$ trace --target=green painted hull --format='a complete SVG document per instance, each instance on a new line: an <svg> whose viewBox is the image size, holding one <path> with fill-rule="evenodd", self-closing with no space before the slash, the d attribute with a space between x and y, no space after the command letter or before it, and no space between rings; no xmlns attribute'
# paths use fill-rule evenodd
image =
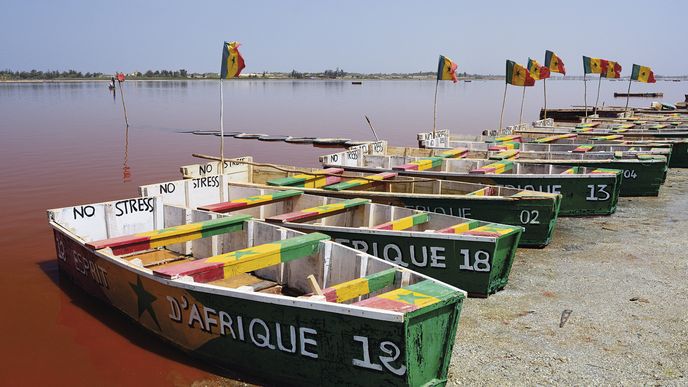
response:
<svg viewBox="0 0 688 387"><path fill-rule="evenodd" d="M564 216L581 216L610 215L615 213L621 187L622 173L601 175L574 175L570 178L566 175L543 175L481 174L458 173L427 171L395 171L401 175L424 178L429 178L504 186L511 188L524 189L552 193L560 193L563 197L560 208L559 215ZM346 166L343 168L358 171L381 172L381 168L352 167Z"/></svg>
<svg viewBox="0 0 688 387"><path fill-rule="evenodd" d="M672 143L672 156L669 163L669 168L688 168L688 141L681 141Z"/></svg>
<svg viewBox="0 0 688 387"><path fill-rule="evenodd" d="M661 186L666 179L668 168L666 161L655 160L644 162L633 159L626 160L620 159L615 160L602 161L582 160L547 160L546 164L570 165L594 168L599 168L618 169L623 171L622 176L621 188L619 193L622 197L645 196L658 196ZM523 163L527 163L530 161L520 159L519 162ZM544 163L541 161L535 161L539 164Z"/></svg>
<svg viewBox="0 0 688 387"><path fill-rule="evenodd" d="M405 238L401 238L393 233L354 231L342 231L310 225L285 224L285 226L306 232L315 231L331 236L334 241L378 257L460 288L473 297L485 297L502 289L506 286L521 234L516 231L490 241L477 238L470 240L458 240L445 238L416 236Z"/></svg>
<svg viewBox="0 0 688 387"><path fill-rule="evenodd" d="M561 197L550 200L532 200L525 198L518 200L476 200L469 197L461 198L452 198L439 196L435 198L400 196L392 202L381 200L376 197L369 197L377 202L384 202L420 210L458 216L463 216L485 221L525 227L519 243L519 247L544 247L551 242L558 217L560 213Z"/></svg>
<svg viewBox="0 0 688 387"><path fill-rule="evenodd" d="M86 292L113 306L141 326L194 356L220 367L255 377L259 380L282 385L353 385L370 386L393 385L445 385L455 336L464 299L461 293L421 309L406 313L398 319L368 317L364 314L335 312L317 307L256 301L252 294L230 293L157 278L139 269L118 263L99 253L94 252L60 231L54 230L60 273Z"/></svg>
<svg viewBox="0 0 688 387"><path fill-rule="evenodd" d="M247 338L246 342L225 337L214 338L192 351L194 355L223 367L264 378L269 375L270 381L283 385L353 385L370 386L393 385L444 385L450 358L438 358L434 352L451 354L463 300L438 304L435 310L415 316L409 314L404 322L377 321L365 318L339 315L288 307L275 308L235 299L226 299L193 291L192 296L214 310L235 311L241 315L271 323L279 321L282 327L282 339L288 348L290 326L305 327L317 332L317 358L298 356L298 346L294 354L277 349L258 348ZM388 341L400 349L399 359L406 359L388 364L396 370L405 366L405 375L397 376L384 367L378 357L387 355L379 348ZM355 338L366 337L369 350L370 362L381 370L352 365L352 360L364 360L363 343ZM439 333L454 332L447 337ZM315 352L314 346L309 346L311 352ZM298 329L295 340L299 339Z"/></svg>

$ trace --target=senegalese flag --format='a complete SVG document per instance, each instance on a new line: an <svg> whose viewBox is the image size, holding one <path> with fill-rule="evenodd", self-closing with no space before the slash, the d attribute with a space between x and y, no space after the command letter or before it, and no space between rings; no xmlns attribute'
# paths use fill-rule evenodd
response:
<svg viewBox="0 0 688 387"><path fill-rule="evenodd" d="M240 44L234 41L232 42L224 42L221 67L221 73L220 75L221 79L228 79L238 77L243 69L245 68L245 62L238 50Z"/></svg>
<svg viewBox="0 0 688 387"><path fill-rule="evenodd" d="M632 72L631 76L631 80L648 83L655 83L656 81L654 77L654 74L650 67L642 66L635 64L633 64Z"/></svg>
<svg viewBox="0 0 688 387"><path fill-rule="evenodd" d="M458 82L456 72L458 65L450 59L440 54L439 60L437 76L437 80L451 80L455 83Z"/></svg>
<svg viewBox="0 0 688 387"><path fill-rule="evenodd" d="M602 71L601 63L601 59L597 58L592 58L585 56L583 56L584 73L587 74L593 73L596 74L600 74Z"/></svg>
<svg viewBox="0 0 688 387"><path fill-rule="evenodd" d="M601 77L612 78L620 78L622 69L621 65L614 61L600 60L600 65L602 69L601 73Z"/></svg>
<svg viewBox="0 0 688 387"><path fill-rule="evenodd" d="M529 58L528 63L528 70L530 74L534 79L538 80L545 79L550 77L550 70L546 67L539 64L536 60Z"/></svg>
<svg viewBox="0 0 688 387"><path fill-rule="evenodd" d="M546 50L545 61L545 66L552 72L560 73L564 75L566 73L563 61L555 54L552 51Z"/></svg>
<svg viewBox="0 0 688 387"><path fill-rule="evenodd" d="M521 65L514 62L510 60L506 60L506 82L513 85L520 86L532 86L535 84L535 80L530 74L526 68Z"/></svg>

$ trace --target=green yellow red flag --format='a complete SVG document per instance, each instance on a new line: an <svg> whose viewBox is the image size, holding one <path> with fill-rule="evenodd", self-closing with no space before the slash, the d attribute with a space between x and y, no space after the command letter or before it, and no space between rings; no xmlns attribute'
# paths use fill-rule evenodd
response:
<svg viewBox="0 0 688 387"><path fill-rule="evenodd" d="M545 66L552 72L560 73L565 75L566 73L563 61L554 53L552 51L546 50L545 61Z"/></svg>
<svg viewBox="0 0 688 387"><path fill-rule="evenodd" d="M647 83L655 83L656 81L654 77L654 74L650 67L637 65L638 64L633 64L632 72L631 76L631 80Z"/></svg>
<svg viewBox="0 0 688 387"><path fill-rule="evenodd" d="M531 76L529 72L525 67L510 60L506 60L506 82L513 85L520 86L533 86L535 83L535 79Z"/></svg>
<svg viewBox="0 0 688 387"><path fill-rule="evenodd" d="M224 42L221 67L221 73L220 75L221 79L228 79L238 77L243 69L245 68L245 63L243 58L237 48L241 45L237 42L233 41L234 42Z"/></svg>
<svg viewBox="0 0 688 387"><path fill-rule="evenodd" d="M529 58L528 63L528 70L531 76L536 80L546 79L550 77L550 72L549 68L540 65L536 60Z"/></svg>
<svg viewBox="0 0 688 387"><path fill-rule="evenodd" d="M593 73L596 74L600 74L602 71L601 63L601 59L597 58L593 58L585 56L583 56L584 73L587 74Z"/></svg>
<svg viewBox="0 0 688 387"><path fill-rule="evenodd" d="M622 67L618 62L605 60L600 60L601 72L601 77L612 78L620 78L621 74Z"/></svg>
<svg viewBox="0 0 688 387"><path fill-rule="evenodd" d="M458 82L456 72L458 65L450 59L440 54L437 75L437 80L451 80L455 83Z"/></svg>

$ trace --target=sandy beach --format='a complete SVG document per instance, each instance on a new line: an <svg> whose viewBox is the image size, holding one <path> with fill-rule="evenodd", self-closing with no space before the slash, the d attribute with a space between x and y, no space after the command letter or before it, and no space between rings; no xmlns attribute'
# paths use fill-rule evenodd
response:
<svg viewBox="0 0 688 387"><path fill-rule="evenodd" d="M688 368L688 291L685 280L688 270L685 236L688 225L688 171L671 169L659 197L621 198L617 213L609 217L579 218L560 218L553 243L545 249L519 249L506 290L484 300L468 299L463 310L449 375L449 384L487 385L532 384L642 384L673 385L686 383ZM571 310L568 320L560 327L563 310Z"/></svg>

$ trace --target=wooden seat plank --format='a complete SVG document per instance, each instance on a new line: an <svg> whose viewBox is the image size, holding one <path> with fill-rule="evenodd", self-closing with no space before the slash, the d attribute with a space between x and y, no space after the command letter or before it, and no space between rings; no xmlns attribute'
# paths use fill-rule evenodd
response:
<svg viewBox="0 0 688 387"><path fill-rule="evenodd" d="M345 301L380 290L394 283L396 275L397 269L393 268L349 281L326 288L322 292L328 302L341 302Z"/></svg>
<svg viewBox="0 0 688 387"><path fill-rule="evenodd" d="M417 225L429 222L429 217L428 213L423 212L387 222L372 227L373 229L382 230L397 230L395 231L405 230Z"/></svg>
<svg viewBox="0 0 688 387"><path fill-rule="evenodd" d="M321 241L330 240L329 236L319 233L313 233L260 245L207 258L181 263L167 267L154 270L154 274L163 277L172 279L184 276L192 277L197 282L211 282L275 265L283 262L287 262L313 254L317 249Z"/></svg>
<svg viewBox="0 0 688 387"><path fill-rule="evenodd" d="M303 192L298 190L286 190L262 195L258 195L212 204L201 206L197 209L206 211L224 213L236 210L249 208L274 203L293 197L299 196L303 194Z"/></svg>
<svg viewBox="0 0 688 387"><path fill-rule="evenodd" d="M250 215L234 215L236 216L225 217L194 223L171 227L158 230L130 235L111 238L86 243L86 247L95 250L101 249L109 247L115 255L120 255L169 245L236 231L242 230L244 222L252 218Z"/></svg>
<svg viewBox="0 0 688 387"><path fill-rule="evenodd" d="M365 204L370 203L370 199L354 198L356 199L350 199L339 202L305 209L284 214L277 215L267 218L266 221L273 222L294 222L305 221L320 218L320 217L333 215Z"/></svg>

